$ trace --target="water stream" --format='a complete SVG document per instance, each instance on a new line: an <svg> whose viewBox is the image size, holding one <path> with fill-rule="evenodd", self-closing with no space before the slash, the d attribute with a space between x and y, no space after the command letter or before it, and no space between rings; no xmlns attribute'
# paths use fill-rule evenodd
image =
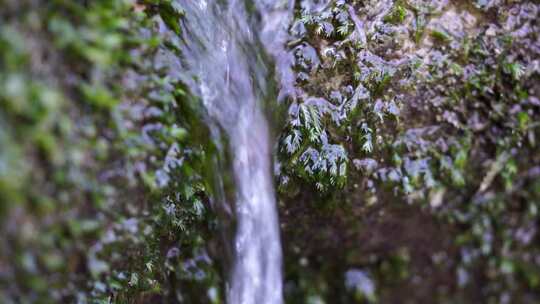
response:
<svg viewBox="0 0 540 304"><path fill-rule="evenodd" d="M183 31L180 36L181 62L179 76L202 101L210 119L227 137L228 153L231 157L235 191L234 202L220 202L232 205L236 226L232 248L232 258L226 294L227 302L233 304L273 304L282 303L282 258L274 188L271 172L272 164L271 149L272 145L268 124L262 109L262 100L267 96L272 75L270 66L264 58L266 53L276 56L283 39L279 39L289 11L271 1L261 2L200 0L196 1L177 1L186 14L181 23ZM272 48L271 52L265 52L265 45Z"/></svg>

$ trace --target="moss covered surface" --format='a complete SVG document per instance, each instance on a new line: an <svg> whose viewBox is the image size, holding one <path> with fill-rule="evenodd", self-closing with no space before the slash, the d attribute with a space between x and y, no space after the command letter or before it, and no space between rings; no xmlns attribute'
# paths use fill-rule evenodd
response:
<svg viewBox="0 0 540 304"><path fill-rule="evenodd" d="M280 140L280 158L283 164L279 178L289 300L293 303L410 302L538 302L539 281L537 231L540 196L538 138L539 98L539 80L538 5L527 0L504 3L494 1L461 2L431 1L333 1L316 5L309 1L298 1L290 48L295 64L297 91L289 97L289 118Z"/></svg>
<svg viewBox="0 0 540 304"><path fill-rule="evenodd" d="M164 48L164 41L157 29L163 22L173 29L182 12L169 1L8 1L2 1L0 32L0 232L0 296L2 303L138 303L175 301L182 298L193 303L218 302L222 282L215 263L209 258L206 247L214 236L215 222L207 194L209 184L202 178L213 154L210 144L202 140L207 131L199 121L197 101L167 77L167 71L156 60L155 54Z"/></svg>

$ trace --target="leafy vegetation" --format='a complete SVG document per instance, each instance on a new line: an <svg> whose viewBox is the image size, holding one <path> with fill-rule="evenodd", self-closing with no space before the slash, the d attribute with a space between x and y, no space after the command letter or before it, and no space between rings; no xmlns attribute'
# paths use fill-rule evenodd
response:
<svg viewBox="0 0 540 304"><path fill-rule="evenodd" d="M208 255L206 247L215 225L207 193L209 185L202 177L212 154L200 135L205 129L198 123L196 101L168 78L165 70L156 67L153 56L162 46L162 40L155 28L160 21L178 30L170 21L175 17L171 2L135 3L131 1L9 1L3 5L0 39L0 104L0 194L2 243L0 251L0 296L5 303L56 303L60 302L127 303L182 297L200 303L201 294L197 289L214 291L208 295L207 302L219 302L220 278L215 263Z"/></svg>
<svg viewBox="0 0 540 304"><path fill-rule="evenodd" d="M296 179L299 188L282 187L281 195L285 201L284 230L291 245L285 254L291 264L305 263L326 264L322 274L304 273L306 267L286 265L292 290L289 300L293 303L315 302L328 304L338 298L342 303L380 301L393 303L403 286L414 286L418 296L402 295L415 301L431 300L467 302L477 296L495 304L510 299L525 302L537 299L537 264L533 257L537 217L526 210L536 210L539 202L536 168L538 127L531 123L538 119L539 74L535 64L538 58L537 29L538 6L532 3L470 5L463 2L448 6L414 1L393 1L384 4L373 1L332 1L327 5L315 6L309 1L300 1L295 10L296 18L291 28L291 51L294 55L299 94L289 97L289 118L280 141L282 166L278 182L283 186ZM351 166L338 185L316 171L310 171L310 164L296 161L297 156L326 146L337 145L344 149L340 161ZM352 287L348 297L341 280L335 281L335 273L347 273L352 268L378 289L368 298L357 295L361 287ZM406 241L385 235L386 224L397 226L408 232ZM303 108L318 109L316 129L297 112ZM427 238L436 229L429 225L434 220L451 239L435 234L443 243ZM414 221L416 225L432 231L411 231L403 221ZM409 220L392 215L410 212L418 213ZM287 228L288 219L295 223L304 222L305 228L294 225ZM433 245L417 244L412 234ZM319 190L319 195L309 195L311 187ZM305 243L304 238L315 238L318 242ZM378 246L377 239L390 243ZM425 270L434 273L424 278ZM306 287L322 285L314 290ZM527 238L518 241L518 234Z"/></svg>

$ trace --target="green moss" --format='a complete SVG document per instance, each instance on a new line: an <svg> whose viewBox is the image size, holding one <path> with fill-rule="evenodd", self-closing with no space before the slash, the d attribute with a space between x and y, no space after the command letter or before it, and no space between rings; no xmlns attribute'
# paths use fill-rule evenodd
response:
<svg viewBox="0 0 540 304"><path fill-rule="evenodd" d="M389 13L384 17L384 21L395 25L403 23L407 15L407 10L403 6L399 4L395 4Z"/></svg>
<svg viewBox="0 0 540 304"><path fill-rule="evenodd" d="M219 290L220 275L212 262L205 261L196 263L205 274L205 279L193 278L182 266L201 255L214 219L208 207L207 183L203 178L212 149L201 135L205 129L196 113L192 98L152 66L157 48L165 48L153 25L155 18L165 18L172 31L178 32L178 21L171 23L180 13L172 2L136 3L129 1L35 1L21 12L17 1L8 1L3 8L0 35L0 144L0 231L3 237L0 243L0 263L8 266L7 275L0 278L0 298L8 302L33 302L37 297L41 303L75 302L126 302L146 301L149 295L162 299L167 298L178 283ZM150 118L134 110L154 111ZM182 290L183 298L199 296ZM183 249L173 256L169 252L174 248ZM175 106L182 103L182 112Z"/></svg>
<svg viewBox="0 0 540 304"><path fill-rule="evenodd" d="M445 44L451 41L452 39L450 35L443 30L432 30L430 31L430 35L434 40L434 41L438 43Z"/></svg>

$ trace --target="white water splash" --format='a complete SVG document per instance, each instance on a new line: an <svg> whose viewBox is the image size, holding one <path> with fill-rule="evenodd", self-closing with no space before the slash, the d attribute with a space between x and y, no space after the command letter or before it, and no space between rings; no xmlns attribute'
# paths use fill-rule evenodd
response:
<svg viewBox="0 0 540 304"><path fill-rule="evenodd" d="M232 142L234 157L233 163L237 189L236 213L238 224L234 245L236 258L234 263L230 288L228 295L228 303L250 304L255 303L281 303L282 294L281 271L281 249L274 192L270 171L271 159L268 132L264 118L259 110L251 111L247 110L240 114L237 128L234 132L235 137Z"/></svg>
<svg viewBox="0 0 540 304"><path fill-rule="evenodd" d="M194 92L200 96L211 120L223 130L229 142L229 153L232 157L232 166L235 189L235 202L221 202L233 206L237 225L234 236L231 264L226 296L228 304L282 304L282 264L281 247L274 189L271 171L272 164L271 143L267 122L261 109L261 99L267 95L268 66L262 59L259 39L253 34L262 32L268 37L273 30L267 24L263 27L246 13L245 1L233 0L226 3L217 0L195 1L186 1L177 2L186 11L182 39L178 44L182 46L182 70L178 75ZM274 6L256 2L256 6L264 21L269 21L269 13L276 17ZM285 25L274 22L275 31L287 30ZM270 46L264 36L263 44Z"/></svg>

